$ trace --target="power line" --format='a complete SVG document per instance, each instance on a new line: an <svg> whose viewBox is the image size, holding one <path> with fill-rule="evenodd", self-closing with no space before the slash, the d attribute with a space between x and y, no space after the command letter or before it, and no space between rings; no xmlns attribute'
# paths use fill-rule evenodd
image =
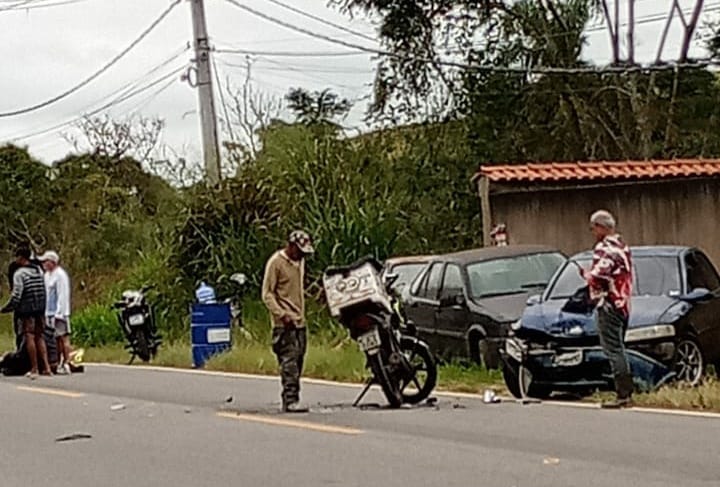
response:
<svg viewBox="0 0 720 487"><path fill-rule="evenodd" d="M236 142L236 139L229 116L228 104L226 102L217 67L217 63L213 62L211 67L213 71L221 104L223 109L226 125L231 138L232 142Z"/></svg>
<svg viewBox="0 0 720 487"><path fill-rule="evenodd" d="M342 31L376 43L377 39L366 34L352 29L315 15L306 12L302 10L287 4L279 0L266 0L268 2L305 17Z"/></svg>
<svg viewBox="0 0 720 487"><path fill-rule="evenodd" d="M115 95L115 98L101 106L85 113L82 116L73 118L66 121L47 128L19 136L14 136L7 139L12 142L28 139L54 132L79 121L86 117L95 115L120 104L138 95L143 93L176 75L186 69L187 65L184 64L150 83L142 87L127 93L122 93L127 91L126 86L105 98L105 100ZM175 80L170 81L175 82Z"/></svg>
<svg viewBox="0 0 720 487"><path fill-rule="evenodd" d="M128 46L100 69L90 76L73 87L58 95L50 99L32 106L21 109L0 113L0 118L15 116L32 112L44 108L57 102L71 95L90 83L108 70L127 54L151 33L171 12L176 6L180 4L181 0L175 0L145 31Z"/></svg>
<svg viewBox="0 0 720 487"><path fill-rule="evenodd" d="M28 6L17 5L11 6L0 10L1 11L23 11L63 6L76 4L83 3L89 0L61 0L51 3L42 3L38 5L27 5ZM36 0L29 0L32 1L38 1ZM27 4L30 2L25 2Z"/></svg>
<svg viewBox="0 0 720 487"><path fill-rule="evenodd" d="M214 52L224 54L255 55L269 57L333 57L356 56L366 56L371 54L363 51L279 51L263 51L243 49L215 49Z"/></svg>
<svg viewBox="0 0 720 487"><path fill-rule="evenodd" d="M189 50L189 46L185 46L179 50L173 53L169 57L134 80L128 82L116 90L109 94L104 96L97 101L92 103L79 111L86 112L94 109L94 107L101 103L105 103L109 100L114 101L122 98L144 82L148 78L163 68L171 63L183 54ZM8 140L14 140L18 135L3 137ZM39 132L42 132L53 129L43 129ZM64 122L59 125L64 125Z"/></svg>
<svg viewBox="0 0 720 487"><path fill-rule="evenodd" d="M717 62L704 60L693 63L669 65L637 66L612 66L599 68L595 67L587 68L569 68L547 67L530 68L475 65L457 61L439 60L395 53L387 50L371 48L320 34L284 21L233 0L225 0L238 8L267 21L305 35L349 48L402 60L435 65L459 68L483 72L488 72L528 74L602 74L659 71L673 70L682 67L691 67L700 68L718 64Z"/></svg>
<svg viewBox="0 0 720 487"><path fill-rule="evenodd" d="M15 4L5 7L0 8L0 12L7 11L9 11L19 9L25 5L28 5L35 2L39 1L41 0L25 0Z"/></svg>

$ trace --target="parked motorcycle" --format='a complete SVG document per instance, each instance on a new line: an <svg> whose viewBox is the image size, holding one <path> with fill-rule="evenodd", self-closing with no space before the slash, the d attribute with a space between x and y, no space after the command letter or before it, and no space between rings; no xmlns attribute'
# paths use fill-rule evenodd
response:
<svg viewBox="0 0 720 487"><path fill-rule="evenodd" d="M367 365L373 375L355 404L362 398L372 384L379 384L391 407L400 407L403 403L416 404L428 398L436 385L437 377L437 366L427 344L415 336L412 330L407 327L398 300L389 290L397 276L386 275L384 283L381 277L382 265L374 258L366 258L348 266L327 269L323 278L324 287L331 314L345 327L367 357Z"/></svg>
<svg viewBox="0 0 720 487"><path fill-rule="evenodd" d="M123 292L121 300L115 303L113 307L117 312L118 322L128 343L126 347L131 353L130 364L137 357L146 362L154 358L161 343L161 338L157 333L154 309L148 302L146 294L153 287L147 286L139 290L127 290Z"/></svg>
<svg viewBox="0 0 720 487"><path fill-rule="evenodd" d="M243 328L243 302L245 290L247 283L247 276L242 273L235 273L228 277L224 275L218 279L217 284L221 291L219 302L230 304L232 321L233 326L239 328Z"/></svg>

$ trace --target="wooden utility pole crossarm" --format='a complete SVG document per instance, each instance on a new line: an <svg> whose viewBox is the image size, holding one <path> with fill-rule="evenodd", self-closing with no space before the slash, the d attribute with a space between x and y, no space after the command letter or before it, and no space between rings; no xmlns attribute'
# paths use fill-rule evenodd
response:
<svg viewBox="0 0 720 487"><path fill-rule="evenodd" d="M204 6L204 0L189 0L191 4L195 53L195 60L197 72L197 85L199 100L201 128L204 160L208 185L213 186L217 185L221 178L221 166L216 113L212 82L210 50Z"/></svg>

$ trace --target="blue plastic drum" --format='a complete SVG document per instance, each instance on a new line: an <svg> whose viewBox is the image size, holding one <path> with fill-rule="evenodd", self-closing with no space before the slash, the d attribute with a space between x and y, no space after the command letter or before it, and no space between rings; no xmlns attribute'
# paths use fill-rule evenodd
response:
<svg viewBox="0 0 720 487"><path fill-rule="evenodd" d="M229 304L201 304L197 303L192 305L191 312L191 338L193 367L200 368L213 356L230 349L232 344L231 333L231 310Z"/></svg>

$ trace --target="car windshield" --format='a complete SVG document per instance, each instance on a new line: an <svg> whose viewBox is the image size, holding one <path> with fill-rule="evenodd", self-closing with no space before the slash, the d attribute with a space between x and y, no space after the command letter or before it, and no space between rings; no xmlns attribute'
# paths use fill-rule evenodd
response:
<svg viewBox="0 0 720 487"><path fill-rule="evenodd" d="M681 291L681 280L678 259L674 257L666 257L648 256L646 257L638 257L633 259L634 276L633 283L633 295L654 296L667 295ZM557 278L549 294L549 299L567 299L571 296L581 287L585 285L585 281L580 277L579 266L587 270L591 264L591 259L580 259L568 263Z"/></svg>
<svg viewBox="0 0 720 487"><path fill-rule="evenodd" d="M528 292L534 289L542 289L546 286L557 269L566 259L561 253L541 253L479 262L467 265L467 271L470 283L471 298L483 298Z"/></svg>
<svg viewBox="0 0 720 487"><path fill-rule="evenodd" d="M399 289L411 284L427 264L421 263L408 263L406 264L400 264L393 266L390 273L398 275L397 280L392 284L392 289Z"/></svg>

